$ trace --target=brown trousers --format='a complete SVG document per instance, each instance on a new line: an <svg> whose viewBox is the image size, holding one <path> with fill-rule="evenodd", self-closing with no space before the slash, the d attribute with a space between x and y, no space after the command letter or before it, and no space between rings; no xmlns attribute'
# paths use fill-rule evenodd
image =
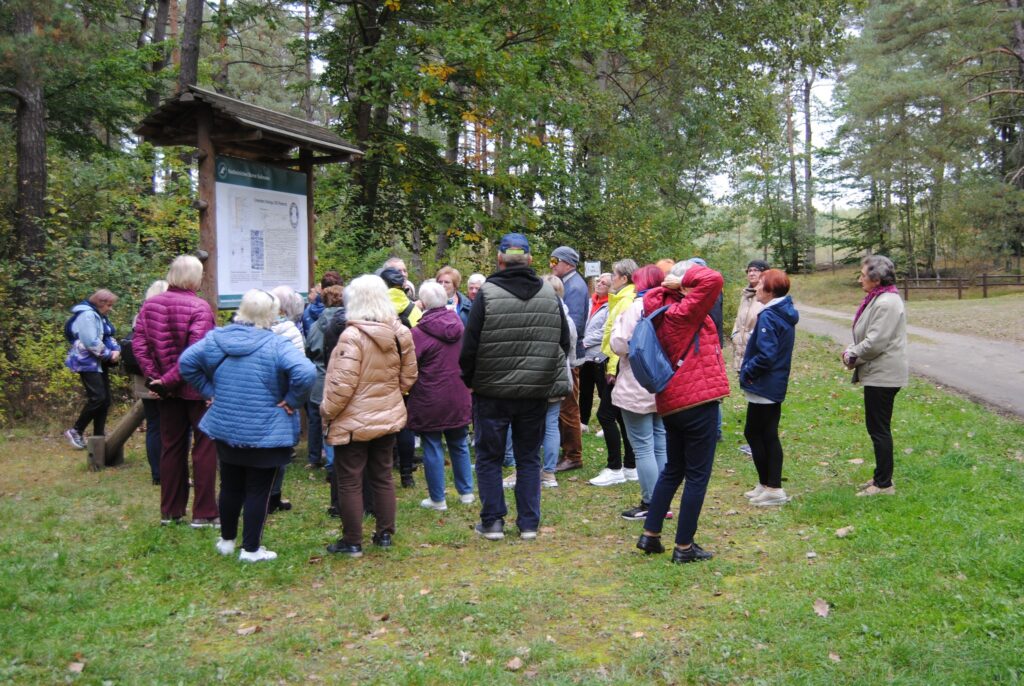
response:
<svg viewBox="0 0 1024 686"><path fill-rule="evenodd" d="M582 463L582 436L580 420L579 395L580 385L579 378L580 368L575 366L572 370L573 384L572 393L564 398L561 405L559 416L559 426L562 454L562 459L577 463Z"/></svg>
<svg viewBox="0 0 1024 686"><path fill-rule="evenodd" d="M363 541L362 523L364 510L363 495L363 480L367 479L374 498L374 510L376 522L376 533L395 533L396 497L392 474L392 463L396 434L389 434L366 442L355 442L334 447L334 465L338 496L338 504L343 526L342 542L349 544L362 545Z"/></svg>
<svg viewBox="0 0 1024 686"><path fill-rule="evenodd" d="M183 517L186 512L189 494L189 455L190 437L192 448L192 472L194 485L193 518L216 518L218 514L216 483L217 473L217 460L215 443L197 427L207 409L205 401L168 398L159 401L161 441L160 473L161 479L161 518Z"/></svg>

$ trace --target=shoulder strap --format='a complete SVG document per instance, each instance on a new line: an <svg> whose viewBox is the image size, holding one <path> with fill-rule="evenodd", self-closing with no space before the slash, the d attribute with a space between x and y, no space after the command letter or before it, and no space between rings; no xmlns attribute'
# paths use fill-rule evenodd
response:
<svg viewBox="0 0 1024 686"><path fill-rule="evenodd" d="M704 323L701 323L696 332L693 338L677 362L675 366L677 368L683 364L691 349L696 349L699 355L699 336ZM653 319L668 309L670 305L664 305L649 314L650 315L645 314L642 316L646 319Z"/></svg>

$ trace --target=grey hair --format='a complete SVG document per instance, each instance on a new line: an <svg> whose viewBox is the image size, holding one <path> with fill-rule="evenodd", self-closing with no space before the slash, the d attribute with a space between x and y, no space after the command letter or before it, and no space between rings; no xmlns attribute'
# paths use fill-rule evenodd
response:
<svg viewBox="0 0 1024 686"><path fill-rule="evenodd" d="M118 300L118 296L108 289L102 288L94 292L87 300L94 305L98 305L106 303L114 304Z"/></svg>
<svg viewBox="0 0 1024 686"><path fill-rule="evenodd" d="M690 260L682 260L675 263L669 273L680 278L684 276L690 268L696 264Z"/></svg>
<svg viewBox="0 0 1024 686"><path fill-rule="evenodd" d="M260 289L250 289L243 296L238 310L235 317L235 323L249 324L262 329L270 329L276 320L280 309L280 303L277 297L271 293Z"/></svg>
<svg viewBox="0 0 1024 686"><path fill-rule="evenodd" d="M477 284L483 284L486 280L485 274L477 273L473 273L468 277L467 282L467 286Z"/></svg>
<svg viewBox="0 0 1024 686"><path fill-rule="evenodd" d="M612 267L613 272L625 277L630 281L632 280L632 275L638 268L637 264L633 259L627 258L615 262Z"/></svg>
<svg viewBox="0 0 1024 686"><path fill-rule="evenodd" d="M548 274L541 278L551 285L557 295L560 299L564 298L564 284L561 279L553 274Z"/></svg>
<svg viewBox="0 0 1024 686"><path fill-rule="evenodd" d="M866 275L869 280L878 282L881 286L886 286L895 284L896 280L895 266L891 259L882 255L868 255L862 259L861 263L866 269Z"/></svg>
<svg viewBox="0 0 1024 686"><path fill-rule="evenodd" d="M168 282L165 280L159 279L161 280L156 280L148 287L143 300L147 300L168 290L169 286Z"/></svg>
<svg viewBox="0 0 1024 686"><path fill-rule="evenodd" d="M280 306L280 314L289 320L296 322L301 316L303 309L302 299L294 289L287 285L280 285L269 291L279 300Z"/></svg>
<svg viewBox="0 0 1024 686"><path fill-rule="evenodd" d="M448 298L446 291L440 284L432 280L427 280L420 287L418 293L419 298L422 303L425 310L433 309L446 306Z"/></svg>
<svg viewBox="0 0 1024 686"><path fill-rule="evenodd" d="M503 263L506 267L515 266L527 266L532 262L530 253L523 254L511 253L512 254L504 253L499 253L502 259Z"/></svg>
<svg viewBox="0 0 1024 686"><path fill-rule="evenodd" d="M375 275L363 275L351 281L344 289L344 300L346 308L347 320L352 321L359 320L389 323L397 318L395 307L391 302L388 293L388 289L383 279Z"/></svg>
<svg viewBox="0 0 1024 686"><path fill-rule="evenodd" d="M170 287L180 288L193 291L200 289L203 273L203 266L201 261L193 255L180 255L173 260L169 268L166 279Z"/></svg>

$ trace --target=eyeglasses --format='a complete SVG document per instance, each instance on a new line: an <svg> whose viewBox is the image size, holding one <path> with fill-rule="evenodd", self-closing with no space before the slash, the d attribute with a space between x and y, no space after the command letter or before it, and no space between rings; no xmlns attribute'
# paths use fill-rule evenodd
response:
<svg viewBox="0 0 1024 686"><path fill-rule="evenodd" d="M552 257L551 257L549 261L550 267L554 267L558 265L560 261L558 258Z"/></svg>

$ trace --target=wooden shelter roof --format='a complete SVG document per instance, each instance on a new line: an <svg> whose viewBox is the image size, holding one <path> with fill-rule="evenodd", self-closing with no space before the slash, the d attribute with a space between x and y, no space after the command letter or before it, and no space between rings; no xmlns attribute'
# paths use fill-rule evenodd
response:
<svg viewBox="0 0 1024 686"><path fill-rule="evenodd" d="M189 86L187 90L165 101L147 116L134 131L155 145L178 145L197 146L197 114L201 106L209 105L213 112L212 138L219 152L270 162L296 163L291 151L297 148L319 152L324 156L312 158L314 163L342 162L363 155L363 151L326 128L295 117L262 107L248 104L236 99L194 86Z"/></svg>

